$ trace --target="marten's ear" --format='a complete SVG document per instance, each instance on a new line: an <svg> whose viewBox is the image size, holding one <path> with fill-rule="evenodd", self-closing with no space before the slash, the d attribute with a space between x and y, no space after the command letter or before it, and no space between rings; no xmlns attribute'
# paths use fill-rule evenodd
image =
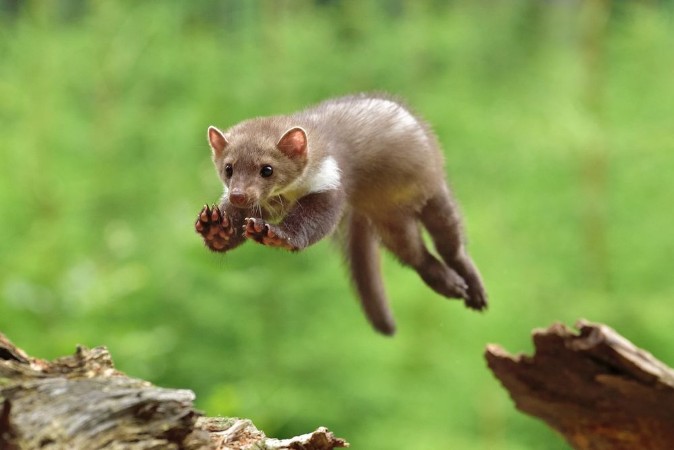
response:
<svg viewBox="0 0 674 450"><path fill-rule="evenodd" d="M214 157L220 157L228 144L229 144L224 135L220 130L213 126L208 127L208 138L210 146L213 152Z"/></svg>
<svg viewBox="0 0 674 450"><path fill-rule="evenodd" d="M303 159L306 158L307 150L307 138L305 130L300 127L294 127L285 132L277 144L277 148L289 157L292 158L299 158Z"/></svg>

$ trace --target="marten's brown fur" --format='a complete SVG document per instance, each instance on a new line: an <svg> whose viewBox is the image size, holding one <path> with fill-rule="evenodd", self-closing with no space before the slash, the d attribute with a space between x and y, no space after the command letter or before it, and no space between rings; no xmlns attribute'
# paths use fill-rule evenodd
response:
<svg viewBox="0 0 674 450"><path fill-rule="evenodd" d="M399 102L385 96L372 96L363 94L329 100L303 111L289 115L257 118L242 122L223 132L214 127L209 128L208 135L215 167L225 186L225 191L219 206L203 207L195 226L211 250L223 253L250 239L265 245L298 251L318 241L333 231L342 220L347 226L345 249L353 280L368 319L377 330L385 334L394 334L395 326L387 301L379 267L379 242L404 264L414 268L428 286L443 296L463 299L468 307L480 310L488 305L480 275L465 249L460 216L445 180L442 154L436 138L427 125ZM420 224L427 229L442 261L429 252L421 238Z"/></svg>

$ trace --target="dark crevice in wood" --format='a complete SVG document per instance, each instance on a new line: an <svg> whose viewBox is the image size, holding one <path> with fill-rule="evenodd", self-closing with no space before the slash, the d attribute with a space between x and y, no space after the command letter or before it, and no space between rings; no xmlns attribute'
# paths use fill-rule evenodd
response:
<svg viewBox="0 0 674 450"><path fill-rule="evenodd" d="M257 449L262 450L287 449L324 450L349 446L344 440L337 438L325 428L320 428L312 433L285 440L269 439L247 419L204 418L193 406L194 394L187 390L159 388L145 381L128 377L115 369L109 353L102 347L91 349L79 346L74 355L47 361L30 357L0 334L0 444L1 450L36 449L108 449L147 450Z"/></svg>
<svg viewBox="0 0 674 450"><path fill-rule="evenodd" d="M578 321L579 334L560 324L555 324L544 330L535 330L533 336L535 351L533 356L512 356L497 345L488 345L486 353L488 365L510 394L519 410L543 420L562 434L574 448L585 450L619 450L636 449L671 450L674 437L674 371L645 351L640 349L605 325Z"/></svg>

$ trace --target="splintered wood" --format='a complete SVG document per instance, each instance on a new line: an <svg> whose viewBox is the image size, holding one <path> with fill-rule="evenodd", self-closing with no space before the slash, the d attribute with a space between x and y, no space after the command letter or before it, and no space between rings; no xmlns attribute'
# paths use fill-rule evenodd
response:
<svg viewBox="0 0 674 450"><path fill-rule="evenodd" d="M622 450L633 449L670 450L674 448L674 371L645 351L640 349L605 325L580 321L576 324L579 334L561 324L555 324L544 330L534 330L533 337L535 352L533 356L511 355L497 345L489 345L485 353L488 365L510 394L518 409L543 420L563 435L573 448L581 450Z"/></svg>
<svg viewBox="0 0 674 450"><path fill-rule="evenodd" d="M48 361L30 357L0 333L0 450L37 449L57 449L200 450L204 449L221 450L268 449L325 450L349 446L326 429L321 427L312 433L285 440L269 439L248 420L203 417L193 406L194 395L191 391L159 388L146 381L130 378L115 369L108 351L102 347L91 349L78 347L75 355Z"/></svg>

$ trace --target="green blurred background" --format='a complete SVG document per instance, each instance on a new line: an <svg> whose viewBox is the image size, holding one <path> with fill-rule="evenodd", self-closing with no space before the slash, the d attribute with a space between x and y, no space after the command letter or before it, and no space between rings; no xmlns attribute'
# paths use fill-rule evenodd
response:
<svg viewBox="0 0 674 450"><path fill-rule="evenodd" d="M288 437L325 425L360 449L565 449L567 445L540 422L520 414L487 369L482 355L487 342L498 342L512 352L531 351L530 330L559 321L570 324L580 317L608 324L670 365L674 363L673 201L674 189L674 16L671 2L494 1L166 1L2 0L0 6L0 330L33 355L49 358L72 353L76 344L108 345L120 370L163 386L193 389L205 414L247 416L271 436ZM448 175L463 208L472 254L485 278L492 302L488 313L478 314L432 293L412 272L385 258L385 279L400 328L392 340L375 334L364 321L335 247L327 240L295 256L249 244L226 256L209 254L192 228L201 205L217 200L222 188L211 165L205 130L211 123L225 128L247 117L290 112L331 96L371 90L388 91L406 99L433 126L445 148Z"/></svg>

